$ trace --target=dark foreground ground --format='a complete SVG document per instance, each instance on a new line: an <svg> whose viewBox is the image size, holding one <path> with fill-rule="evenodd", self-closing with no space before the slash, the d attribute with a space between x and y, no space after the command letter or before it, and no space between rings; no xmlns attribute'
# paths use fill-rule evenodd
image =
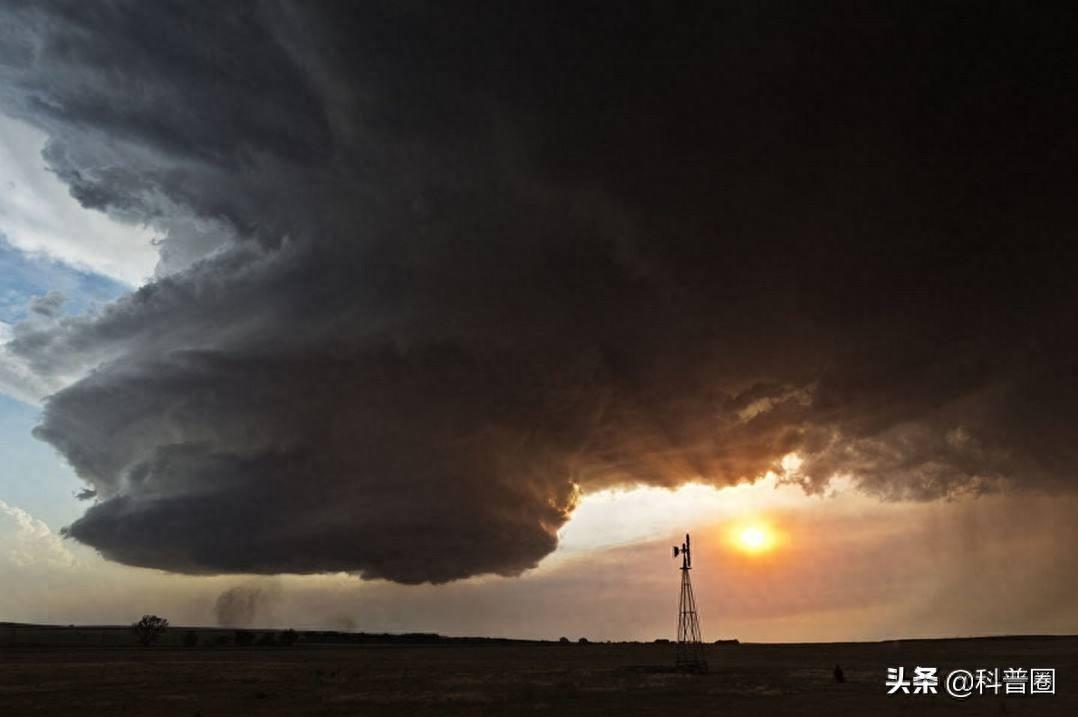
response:
<svg viewBox="0 0 1078 717"><path fill-rule="evenodd" d="M1078 715L1078 638L1013 638L882 643L786 645L728 645L708 647L711 673L698 676L652 671L646 666L670 663L670 645L600 644L385 646L193 649L159 648L0 648L0 715L138 715L204 717L251 715L829 715ZM886 667L903 665L909 674L915 665L938 667L943 674L955 668L1000 667L1056 667L1056 695L974 695L964 702L938 695L885 695ZM831 670L837 662L844 668L847 684L835 684Z"/></svg>

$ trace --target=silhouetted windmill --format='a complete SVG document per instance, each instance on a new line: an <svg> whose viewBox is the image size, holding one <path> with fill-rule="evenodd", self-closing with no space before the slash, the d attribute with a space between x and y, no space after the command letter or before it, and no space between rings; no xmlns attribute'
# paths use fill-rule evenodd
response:
<svg viewBox="0 0 1078 717"><path fill-rule="evenodd" d="M709 668L703 656L700 627L690 578L691 562L691 551L690 536L686 534L684 543L679 547L675 546L672 553L675 558L681 555L682 559L681 574L681 583L677 637L676 668L694 672L705 672Z"/></svg>

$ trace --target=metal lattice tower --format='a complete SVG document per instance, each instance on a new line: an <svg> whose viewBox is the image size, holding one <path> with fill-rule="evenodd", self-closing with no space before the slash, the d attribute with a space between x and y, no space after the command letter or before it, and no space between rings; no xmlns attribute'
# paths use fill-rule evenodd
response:
<svg viewBox="0 0 1078 717"><path fill-rule="evenodd" d="M681 585L679 601L677 637L676 667L683 670L699 672L707 671L707 663L703 656L703 650L700 627L690 578L691 562L691 551L690 538L687 533L683 545L672 549L675 558L681 555L682 559L681 574Z"/></svg>

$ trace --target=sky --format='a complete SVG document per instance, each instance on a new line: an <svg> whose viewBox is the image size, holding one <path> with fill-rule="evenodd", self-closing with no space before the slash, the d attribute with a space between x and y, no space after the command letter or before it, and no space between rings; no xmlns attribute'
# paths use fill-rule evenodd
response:
<svg viewBox="0 0 1078 717"><path fill-rule="evenodd" d="M430 4L281 2L183 3L9 3L0 10L0 545L1 621L124 623L154 611L179 624L265 625L559 638L654 639L674 632L678 573L669 548L693 531L697 593L704 636L781 642L1078 630L1073 600L1078 347L1068 327L1078 306L1071 179L1075 101L1068 89L1069 26L1036 10L998 8L971 20L960 7L836 6L828 14L780 3L715 3L673 11L660 5Z"/></svg>

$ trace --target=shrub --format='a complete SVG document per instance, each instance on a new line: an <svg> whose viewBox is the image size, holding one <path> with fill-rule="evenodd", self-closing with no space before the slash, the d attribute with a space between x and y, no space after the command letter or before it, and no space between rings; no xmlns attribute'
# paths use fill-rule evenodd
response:
<svg viewBox="0 0 1078 717"><path fill-rule="evenodd" d="M283 646L292 646L297 642L299 635L294 629L288 629L281 632L278 639L279 644Z"/></svg>
<svg viewBox="0 0 1078 717"><path fill-rule="evenodd" d="M190 630L185 634L183 643L185 647L189 648L196 647L199 643L199 637L197 631Z"/></svg>

